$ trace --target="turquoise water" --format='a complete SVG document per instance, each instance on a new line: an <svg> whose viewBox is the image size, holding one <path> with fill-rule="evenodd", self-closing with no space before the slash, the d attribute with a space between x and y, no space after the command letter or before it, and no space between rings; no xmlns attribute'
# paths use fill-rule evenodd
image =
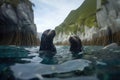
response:
<svg viewBox="0 0 120 80"><path fill-rule="evenodd" d="M53 54L50 52L39 52L39 47L26 47L8 46L0 46L0 80L120 80L120 47L112 49L106 49L104 50L102 46L84 46L84 51L75 56L72 55L70 51L69 53L69 46L56 46L57 50L57 53L54 57L46 57L50 55L48 54ZM39 54L47 54L47 56L46 55L42 55L42 56Z"/></svg>

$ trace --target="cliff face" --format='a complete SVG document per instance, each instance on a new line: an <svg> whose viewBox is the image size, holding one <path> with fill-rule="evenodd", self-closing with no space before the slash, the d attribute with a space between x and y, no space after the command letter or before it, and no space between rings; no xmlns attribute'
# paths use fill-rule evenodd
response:
<svg viewBox="0 0 120 80"><path fill-rule="evenodd" d="M115 42L119 44L120 44L120 26L120 2L119 0L113 1L115 0L85 0L83 4L76 10L72 11L71 12L65 20L60 26L56 27L57 37L56 35L55 42L57 44L68 44L68 39L70 35L78 35L81 39L83 43L83 44L90 45L105 45L110 43Z"/></svg>
<svg viewBox="0 0 120 80"><path fill-rule="evenodd" d="M99 36L97 38L99 39L95 39L98 41L97 45L98 43L102 44L106 44L111 42L115 42L119 44L120 44L120 0L115 0L117 1L111 0L106 0L106 3L104 4L98 5L100 4L99 1L100 0L96 1L98 2L97 5L98 3L97 10L98 10L96 14L97 22L98 25L100 29L99 30L96 34L92 35L94 36L95 35ZM101 42L99 41L102 40ZM94 40L94 37L93 38Z"/></svg>
<svg viewBox="0 0 120 80"><path fill-rule="evenodd" d="M29 46L35 45L39 44L38 43L37 35L36 26L34 23L34 19L33 15L32 4L29 0L0 0L0 45L22 45L26 46L31 45Z"/></svg>

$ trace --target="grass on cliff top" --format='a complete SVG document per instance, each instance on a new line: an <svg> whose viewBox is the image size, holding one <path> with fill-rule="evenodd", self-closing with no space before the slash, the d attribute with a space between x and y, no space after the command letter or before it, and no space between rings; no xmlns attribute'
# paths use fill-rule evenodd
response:
<svg viewBox="0 0 120 80"><path fill-rule="evenodd" d="M103 5L109 2L107 1L109 0L102 0L101 4Z"/></svg>
<svg viewBox="0 0 120 80"><path fill-rule="evenodd" d="M21 1L25 2L27 4L32 7L32 6L36 6L29 0L0 0L0 6L4 3L10 4L14 7L18 7L17 6L20 2Z"/></svg>
<svg viewBox="0 0 120 80"><path fill-rule="evenodd" d="M90 27L98 25L96 23L96 0L85 0L81 6L76 10L71 11L70 13L64 21L60 26L56 27L56 30L58 34L61 32L65 32L66 34L70 32L77 33L77 31L84 32L84 31L83 27L80 27L85 25Z"/></svg>
<svg viewBox="0 0 120 80"><path fill-rule="evenodd" d="M71 12L65 20L65 23L70 24L78 22L78 23L81 22L93 14L96 13L96 0L85 0L81 6L76 10L71 11Z"/></svg>

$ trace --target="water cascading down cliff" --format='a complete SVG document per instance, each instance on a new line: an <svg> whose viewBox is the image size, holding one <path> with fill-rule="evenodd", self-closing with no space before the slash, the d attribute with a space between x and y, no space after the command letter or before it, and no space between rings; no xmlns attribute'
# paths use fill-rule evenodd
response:
<svg viewBox="0 0 120 80"><path fill-rule="evenodd" d="M34 5L28 0L0 0L0 45L14 45L27 46L31 46L38 45L37 33L36 26L34 23L34 19L32 7Z"/></svg>
<svg viewBox="0 0 120 80"><path fill-rule="evenodd" d="M105 45L109 44L113 42L118 43L120 46L120 0L85 0L81 6L78 9L71 11L67 18L64 21L64 22L55 28L57 35L55 38L55 43L58 44L69 44L68 41L68 37L69 39L70 35L78 35L81 39L84 45Z"/></svg>

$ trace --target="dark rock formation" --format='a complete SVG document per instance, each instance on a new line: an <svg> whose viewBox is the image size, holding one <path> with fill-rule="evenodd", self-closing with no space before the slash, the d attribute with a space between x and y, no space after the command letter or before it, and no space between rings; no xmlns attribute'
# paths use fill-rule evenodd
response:
<svg viewBox="0 0 120 80"><path fill-rule="evenodd" d="M28 0L15 0L11 1L7 0L0 0L0 45L22 45L26 46L30 45L28 46L36 45L38 44L38 40L36 36L37 36L36 25L34 24L34 20L32 7L32 3Z"/></svg>
<svg viewBox="0 0 120 80"><path fill-rule="evenodd" d="M49 29L45 31L44 31L41 38L40 51L47 51L56 52L56 49L53 43L53 40L55 36L56 35L55 30L51 30Z"/></svg>
<svg viewBox="0 0 120 80"><path fill-rule="evenodd" d="M78 53L82 51L82 43L79 37L77 36L72 36L69 38L70 46L70 50L71 52Z"/></svg>

